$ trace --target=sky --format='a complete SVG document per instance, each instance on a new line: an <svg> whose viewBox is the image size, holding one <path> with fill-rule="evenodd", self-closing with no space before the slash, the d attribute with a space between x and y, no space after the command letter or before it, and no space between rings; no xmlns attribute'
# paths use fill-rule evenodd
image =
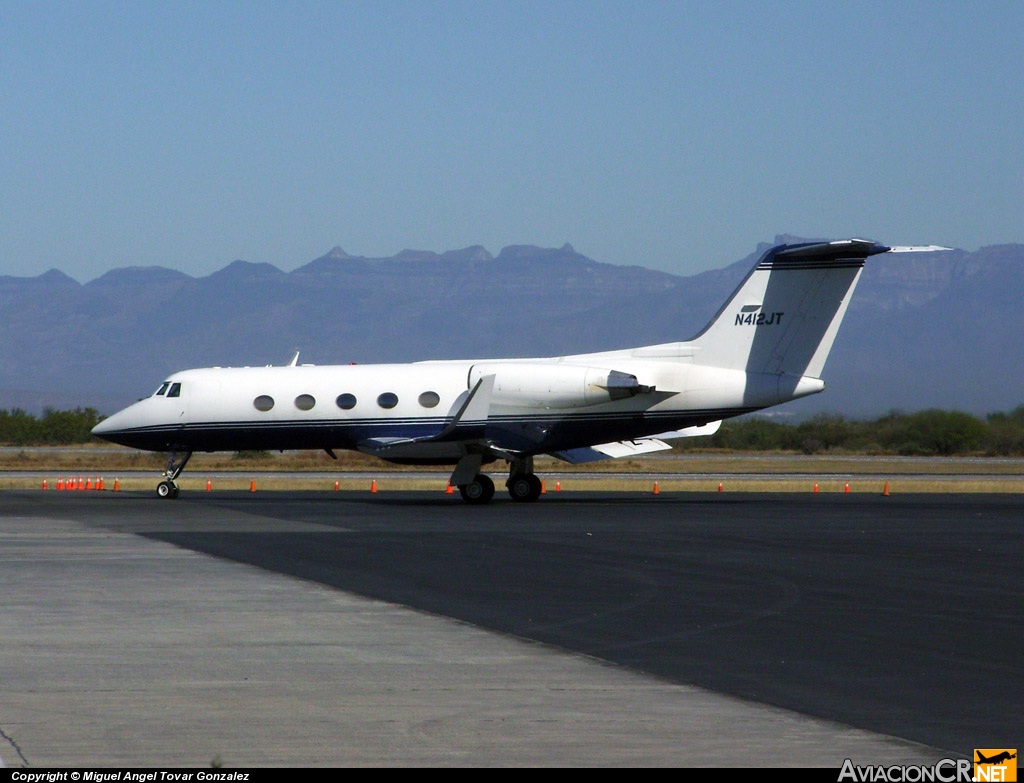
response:
<svg viewBox="0 0 1024 783"><path fill-rule="evenodd" d="M352 255L383 257L408 249L443 251L481 244L495 254L508 244L571 245L594 260L690 274L735 262L782 232L811 237L864 237L890 244L940 244L969 249L1024 240L1024 2L684 2L487 2L91 2L10 0L0 6L0 275L35 276L55 267L84 283L116 267L156 265L204 277L238 258L293 270L339 245Z"/></svg>

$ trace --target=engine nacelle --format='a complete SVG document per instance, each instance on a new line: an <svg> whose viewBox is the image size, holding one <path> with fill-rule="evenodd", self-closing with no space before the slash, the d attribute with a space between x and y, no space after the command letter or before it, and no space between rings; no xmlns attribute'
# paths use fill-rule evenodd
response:
<svg viewBox="0 0 1024 783"><path fill-rule="evenodd" d="M634 375L609 369L553 363L527 363L510 362L474 365L470 370L468 382L471 388L484 375L495 375L493 402L500 404L548 408L573 408L600 404L653 391L654 387L641 385Z"/></svg>

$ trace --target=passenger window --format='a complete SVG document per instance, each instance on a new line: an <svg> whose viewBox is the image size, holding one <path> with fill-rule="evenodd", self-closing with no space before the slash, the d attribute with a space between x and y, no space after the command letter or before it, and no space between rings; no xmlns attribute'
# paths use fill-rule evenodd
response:
<svg viewBox="0 0 1024 783"><path fill-rule="evenodd" d="M299 409L305 411L311 410L315 406L316 402L315 398L311 395L307 394L302 394L295 398L295 406Z"/></svg>
<svg viewBox="0 0 1024 783"><path fill-rule="evenodd" d="M377 399L377 403L381 408L390 409L395 407L398 403L398 398L396 394L389 392L384 392Z"/></svg>
<svg viewBox="0 0 1024 783"><path fill-rule="evenodd" d="M255 398L253 403L255 408L260 411L266 412L272 409L275 403L274 399L268 395L261 395Z"/></svg>
<svg viewBox="0 0 1024 783"><path fill-rule="evenodd" d="M350 410L355 407L357 400L355 396L349 393L343 393L337 397L336 402L338 407L344 410Z"/></svg>
<svg viewBox="0 0 1024 783"><path fill-rule="evenodd" d="M421 406L427 408L432 408L438 405L440 401L440 397L436 392L430 391L426 391L419 395L418 401Z"/></svg>
<svg viewBox="0 0 1024 783"><path fill-rule="evenodd" d="M181 383L172 383L168 391L166 396L169 398L175 398L180 397Z"/></svg>
<svg viewBox="0 0 1024 783"><path fill-rule="evenodd" d="M163 396L170 385L170 382L164 382L154 394L153 396Z"/></svg>

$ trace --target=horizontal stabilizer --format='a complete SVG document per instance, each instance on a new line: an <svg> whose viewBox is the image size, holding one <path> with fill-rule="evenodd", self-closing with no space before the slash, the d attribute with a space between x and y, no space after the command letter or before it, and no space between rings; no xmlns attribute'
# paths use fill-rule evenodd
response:
<svg viewBox="0 0 1024 783"><path fill-rule="evenodd" d="M889 248L888 252L893 253L926 252L947 251L954 249L952 248L935 245L930 245L926 246L894 246Z"/></svg>

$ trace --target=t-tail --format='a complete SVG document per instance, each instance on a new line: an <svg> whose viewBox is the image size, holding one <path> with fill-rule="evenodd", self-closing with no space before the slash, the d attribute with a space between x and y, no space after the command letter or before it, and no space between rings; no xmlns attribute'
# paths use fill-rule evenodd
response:
<svg viewBox="0 0 1024 783"><path fill-rule="evenodd" d="M685 345L692 347L693 365L747 373L745 401L752 409L797 398L823 390L822 371L867 257L892 250L873 241L851 239L830 242L779 245L768 250L705 329Z"/></svg>
<svg viewBox="0 0 1024 783"><path fill-rule="evenodd" d="M780 373L801 376L819 377L867 257L890 251L889 247L870 241L852 239L825 243L812 243L777 246L767 251L707 327L690 342L698 351L696 363L757 373Z"/></svg>

